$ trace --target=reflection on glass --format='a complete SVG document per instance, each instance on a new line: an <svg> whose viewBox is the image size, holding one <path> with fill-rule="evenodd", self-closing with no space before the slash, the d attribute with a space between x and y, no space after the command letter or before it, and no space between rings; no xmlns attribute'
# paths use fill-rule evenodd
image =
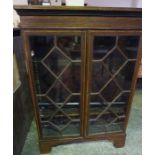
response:
<svg viewBox="0 0 155 155"><path fill-rule="evenodd" d="M115 46L116 42L116 37L107 36L107 37L98 36L94 38L94 47L93 54L93 58L97 60L100 59L102 59L107 53L109 51Z"/></svg>
<svg viewBox="0 0 155 155"><path fill-rule="evenodd" d="M89 127L89 133L92 134L96 134L111 132L117 132L122 131L122 129L124 125L123 121L125 120L123 119L121 120L117 119L116 121L116 117L113 113L113 116L110 111L109 113L103 115L99 118L98 119L93 121L94 120L90 120L91 122L90 126Z"/></svg>
<svg viewBox="0 0 155 155"><path fill-rule="evenodd" d="M104 62L108 69L112 74L116 73L126 61L126 59L121 53L118 49L114 49L116 50L112 50L114 51L108 55L109 56L105 58Z"/></svg>
<svg viewBox="0 0 155 155"><path fill-rule="evenodd" d="M124 121L126 116L125 115L128 99L130 95L131 83L138 51L139 36L112 36L108 37L96 36L95 35L94 40L92 64L92 77L91 90L90 101L89 124L89 134L93 134L111 132L118 132L123 130Z"/></svg>
<svg viewBox="0 0 155 155"><path fill-rule="evenodd" d="M49 99L45 96L37 96L38 103L40 114L41 120L44 121L45 121L51 117L51 113L54 113L56 111L57 107L53 104L52 105L50 99Z"/></svg>
<svg viewBox="0 0 155 155"><path fill-rule="evenodd" d="M119 47L129 59L136 59L137 57L137 53L139 42L139 36L120 36L118 41L118 45Z"/></svg>
<svg viewBox="0 0 155 155"><path fill-rule="evenodd" d="M38 94L45 94L53 83L55 82L55 79L53 75L46 69L45 68L43 64L39 62L36 62L34 59L33 63L34 77L35 78L36 92Z"/></svg>
<svg viewBox="0 0 155 155"><path fill-rule="evenodd" d="M63 84L58 81L56 81L56 82L53 86L49 91L47 95L55 102L57 103L61 102L60 103L62 102L63 103L67 98L70 94L70 93L63 85Z"/></svg>
<svg viewBox="0 0 155 155"><path fill-rule="evenodd" d="M110 73L109 73L105 67L102 62L93 62L92 67L93 72L92 73L92 92L97 92L101 90L101 89L107 82L111 77Z"/></svg>
<svg viewBox="0 0 155 155"><path fill-rule="evenodd" d="M116 97L120 94L121 90L120 89L114 81L112 81L101 91L100 95L101 94L104 99L108 102L113 102L111 101L115 100Z"/></svg>
<svg viewBox="0 0 155 155"><path fill-rule="evenodd" d="M47 54L54 46L54 37L50 36L32 36L31 38L30 36L29 44L30 42L31 55L33 56L33 60L37 61L37 60L39 61L44 58Z"/></svg>
<svg viewBox="0 0 155 155"><path fill-rule="evenodd" d="M73 37L69 36L65 37L67 36L63 37L58 37L57 42L57 46L63 51L64 51L67 56L73 60L80 60L81 54L80 49L81 51L81 41L80 37L74 36Z"/></svg>
<svg viewBox="0 0 155 155"><path fill-rule="evenodd" d="M127 63L122 69L115 77L115 79L123 90L130 90L131 88L132 78L134 71L135 65L135 61L131 61Z"/></svg>
<svg viewBox="0 0 155 155"><path fill-rule="evenodd" d="M63 110L56 112L57 108L53 108L54 117L51 118L51 122L50 123L45 121L44 120L42 124L43 130L44 135L49 136L56 137L56 138L61 136L70 135L78 136L79 135L80 123L80 95L73 95L68 101L68 102L60 104L59 106L63 108L60 108ZM51 112L52 107L51 104L48 108L47 106L48 110L50 110L51 111L50 114L51 116Z"/></svg>
<svg viewBox="0 0 155 155"><path fill-rule="evenodd" d="M32 59L34 79L35 79L35 85L37 96L38 105L40 110L40 116L43 135L44 136L59 138L66 136L76 136L80 135L80 115L81 81L81 37L77 36L30 36L30 48Z"/></svg>
<svg viewBox="0 0 155 155"><path fill-rule="evenodd" d="M96 118L102 111L105 106L105 101L98 95L91 95L90 110L91 115L90 116L91 121L92 120Z"/></svg>
<svg viewBox="0 0 155 155"><path fill-rule="evenodd" d="M80 63L72 63L64 72L60 78L64 83L65 81L65 84L70 91L74 93L79 93L80 91L80 80L81 72Z"/></svg>
<svg viewBox="0 0 155 155"><path fill-rule="evenodd" d="M66 65L68 65L70 61L66 58L68 57L65 57L65 55L59 51L59 50L55 48L56 49L51 50L51 52L48 56L47 54L47 57L42 61L46 64L47 68L48 69L58 76L59 75L61 74L64 69Z"/></svg>
<svg viewBox="0 0 155 155"><path fill-rule="evenodd" d="M115 102L117 104L122 105L127 103L128 101L129 95L130 97L130 92L123 92L121 96L118 98L117 99Z"/></svg>

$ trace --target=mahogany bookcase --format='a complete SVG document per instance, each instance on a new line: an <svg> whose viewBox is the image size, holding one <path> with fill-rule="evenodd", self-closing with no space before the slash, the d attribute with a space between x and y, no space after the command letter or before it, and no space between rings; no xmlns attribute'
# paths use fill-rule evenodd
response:
<svg viewBox="0 0 155 155"><path fill-rule="evenodd" d="M40 149L41 153L45 153L49 152L52 146L68 143L95 140L108 140L113 141L115 147L123 147L125 143L126 132L132 100L135 88L139 65L141 60L141 8L135 8L101 7L69 7L63 6L59 7L49 6L14 6L14 8L20 16L21 21L20 26L22 32L22 36L24 44L25 62L28 74L31 93L34 109L38 132Z"/></svg>

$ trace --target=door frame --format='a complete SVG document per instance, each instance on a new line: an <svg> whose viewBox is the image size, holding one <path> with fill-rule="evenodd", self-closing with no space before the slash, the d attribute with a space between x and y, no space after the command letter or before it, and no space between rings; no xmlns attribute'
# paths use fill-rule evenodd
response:
<svg viewBox="0 0 155 155"><path fill-rule="evenodd" d="M23 29L22 32L22 38L24 43L24 55L26 67L28 75L29 84L32 100L35 117L35 119L37 126L38 136L40 140L47 140L54 139L52 140L77 139L83 139L84 135L84 120L85 98L85 79L86 53L86 32L84 31L75 30L68 31L70 30L27 30ZM68 136L60 138L44 137L42 133L41 123L40 119L39 108L37 104L37 102L35 94L36 94L35 87L34 77L33 72L32 61L30 51L29 36L34 36L32 35L39 36L46 36L50 35L63 36L77 36L75 35L81 36L81 94L80 113L80 136Z"/></svg>

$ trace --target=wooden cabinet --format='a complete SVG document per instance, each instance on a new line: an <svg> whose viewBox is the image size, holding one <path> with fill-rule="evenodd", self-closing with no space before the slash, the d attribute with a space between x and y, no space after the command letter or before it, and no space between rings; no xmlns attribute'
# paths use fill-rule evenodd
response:
<svg viewBox="0 0 155 155"><path fill-rule="evenodd" d="M14 6L21 18L21 25L23 39L25 47L25 60L29 74L29 80L38 130L40 149L42 153L50 152L51 147L60 144L93 140L99 140L103 139L113 141L116 147L122 147L125 143L126 131L132 99L134 93L139 64L141 57L141 9L131 8L110 8L88 7L72 7Z"/></svg>

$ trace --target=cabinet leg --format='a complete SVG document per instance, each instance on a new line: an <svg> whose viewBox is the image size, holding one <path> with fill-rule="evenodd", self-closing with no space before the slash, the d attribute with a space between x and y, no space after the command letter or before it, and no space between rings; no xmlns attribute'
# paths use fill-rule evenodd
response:
<svg viewBox="0 0 155 155"><path fill-rule="evenodd" d="M40 148L40 153L43 154L47 154L52 150L52 146L42 143L41 142L39 146Z"/></svg>
<svg viewBox="0 0 155 155"><path fill-rule="evenodd" d="M119 148L124 147L126 138L125 136L121 136L123 137L119 137L115 139L114 138L113 145L117 148Z"/></svg>

